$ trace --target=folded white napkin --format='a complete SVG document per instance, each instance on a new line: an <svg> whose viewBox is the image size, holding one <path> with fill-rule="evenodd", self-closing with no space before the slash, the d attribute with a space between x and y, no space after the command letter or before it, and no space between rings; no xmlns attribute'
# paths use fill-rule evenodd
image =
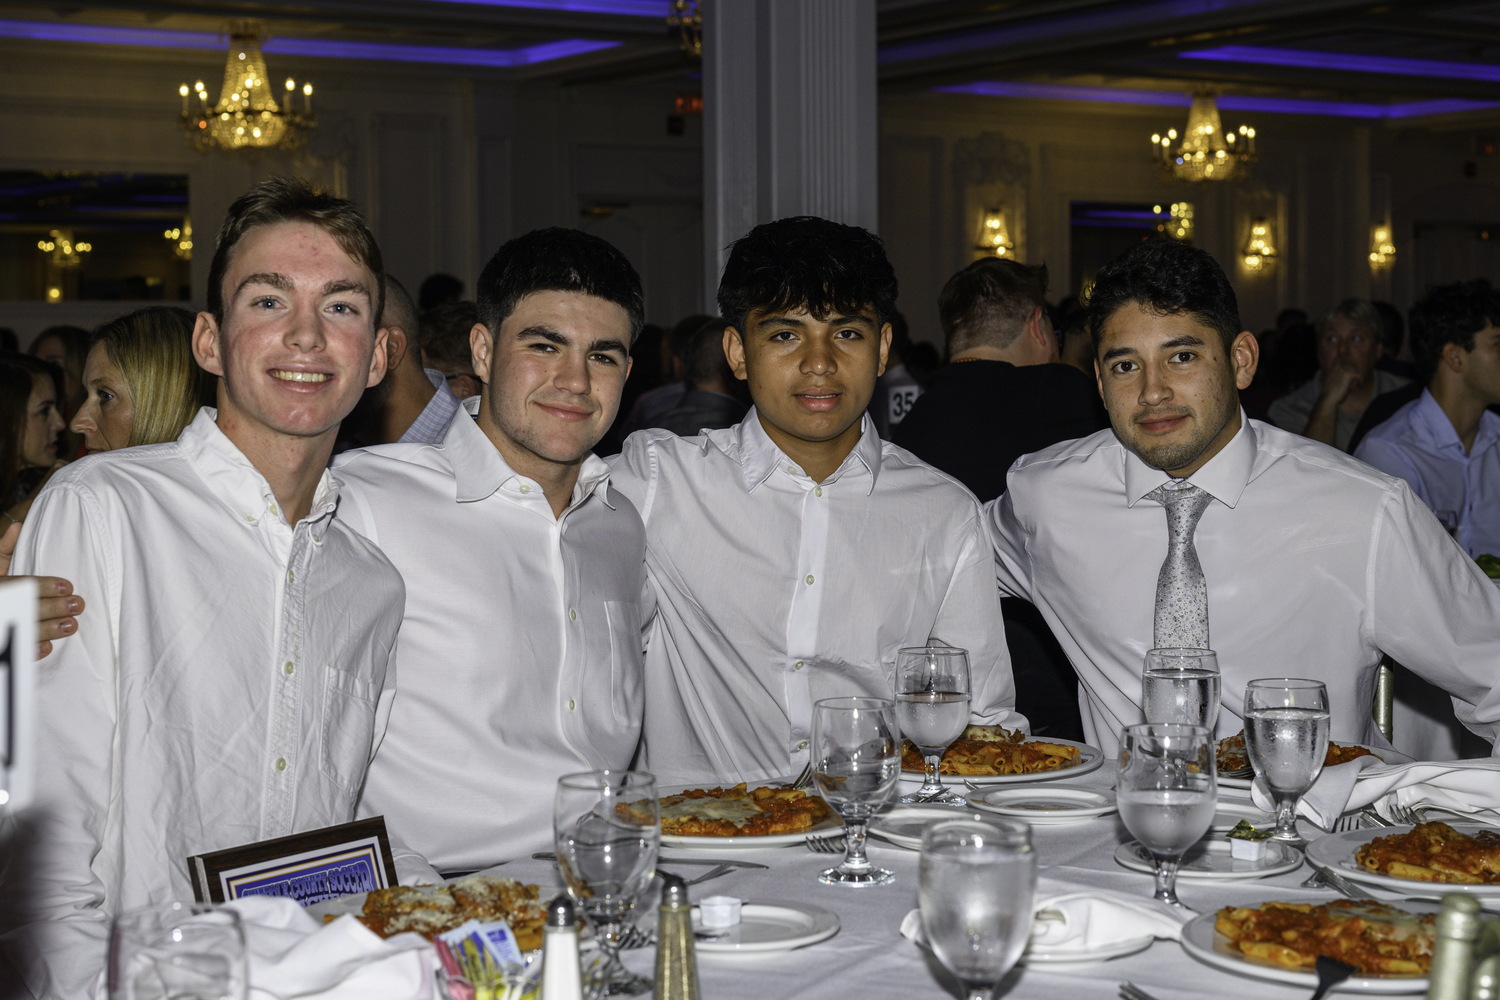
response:
<svg viewBox="0 0 1500 1000"><path fill-rule="evenodd" d="M1180 938L1182 925L1196 914L1168 906L1153 899L1119 894L1057 879L1039 878L1033 910L1035 915L1029 948L1054 954L1076 951L1081 955L1109 945L1137 940L1147 936L1175 940ZM901 923L901 935L919 944L928 945L919 909L912 909Z"/></svg>
<svg viewBox="0 0 1500 1000"><path fill-rule="evenodd" d="M316 998L320 1000L432 1000L438 958L431 944L419 935L407 933L382 940L352 916L345 915L327 924L321 924L292 900L274 897L250 897L226 904L239 912L245 936L249 969L249 1000L289 1000L293 998Z"/></svg>
<svg viewBox="0 0 1500 1000"><path fill-rule="evenodd" d="M1500 824L1500 761L1494 758L1460 761L1383 764L1368 755L1324 770L1299 803L1299 813L1328 830L1342 813L1372 805L1385 818L1394 820L1393 806L1438 808L1473 818L1475 822ZM1251 793L1257 807L1273 809L1273 801L1262 781L1257 778Z"/></svg>

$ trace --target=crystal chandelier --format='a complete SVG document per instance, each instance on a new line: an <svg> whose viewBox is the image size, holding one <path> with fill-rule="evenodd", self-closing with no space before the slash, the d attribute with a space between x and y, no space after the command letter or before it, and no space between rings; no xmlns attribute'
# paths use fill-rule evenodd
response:
<svg viewBox="0 0 1500 1000"><path fill-rule="evenodd" d="M669 36L677 37L681 50L695 57L702 57L702 13L704 0L671 0L668 14L666 18Z"/></svg>
<svg viewBox="0 0 1500 1000"><path fill-rule="evenodd" d="M1014 249L1014 244L1009 235L1004 208L986 208L983 213L979 238L975 249L987 255L1004 258Z"/></svg>
<svg viewBox="0 0 1500 1000"><path fill-rule="evenodd" d="M181 226L165 230L162 236L173 244L172 251L177 258L186 261L190 261L192 257L192 229L190 221L185 218Z"/></svg>
<svg viewBox="0 0 1500 1000"><path fill-rule="evenodd" d="M81 255L92 250L91 243L74 241L71 231L51 230L48 238L38 241L37 247L40 251L49 255L49 262L57 268L66 269L79 266L82 261Z"/></svg>
<svg viewBox="0 0 1500 1000"><path fill-rule="evenodd" d="M1271 225L1268 219L1259 217L1252 220L1250 236L1242 250L1244 264L1248 270L1259 271L1266 265L1274 260L1277 255Z"/></svg>
<svg viewBox="0 0 1500 1000"><path fill-rule="evenodd" d="M311 110L312 84L302 85L303 109L297 112L292 106L297 86L291 78L286 79L284 105L278 106L261 51L259 34L247 27L232 34L221 91L217 103L211 105L203 80L196 81L194 88L200 104L198 111L190 109L189 88L185 82L178 88L182 103L181 120L191 143L198 151L279 148L290 151L301 147L306 141L306 131L316 126L316 119Z"/></svg>
<svg viewBox="0 0 1500 1000"><path fill-rule="evenodd" d="M1394 265L1396 253L1391 236L1391 228L1385 224L1376 224L1373 228L1369 258L1372 268L1378 271L1386 269Z"/></svg>
<svg viewBox="0 0 1500 1000"><path fill-rule="evenodd" d="M1255 129L1240 125L1237 132L1223 130L1216 103L1212 94L1194 95L1181 144L1174 151L1173 144L1178 138L1177 130L1169 129L1165 136L1159 133L1152 135L1153 159L1173 178L1190 182L1241 180L1255 159Z"/></svg>

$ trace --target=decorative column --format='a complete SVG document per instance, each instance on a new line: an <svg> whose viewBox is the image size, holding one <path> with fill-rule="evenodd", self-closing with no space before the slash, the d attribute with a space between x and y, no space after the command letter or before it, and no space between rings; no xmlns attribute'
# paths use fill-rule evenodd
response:
<svg viewBox="0 0 1500 1000"><path fill-rule="evenodd" d="M814 215L876 231L878 222L878 162L876 86L876 0L712 0L706 4L703 30L705 299L711 313L728 245L758 224L787 216Z"/></svg>

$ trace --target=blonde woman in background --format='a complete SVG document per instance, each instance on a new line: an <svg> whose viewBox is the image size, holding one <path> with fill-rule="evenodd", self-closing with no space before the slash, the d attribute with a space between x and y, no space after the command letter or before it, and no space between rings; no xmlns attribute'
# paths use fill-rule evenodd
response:
<svg viewBox="0 0 1500 1000"><path fill-rule="evenodd" d="M197 364L190 345L195 316L182 308L160 306L141 309L107 323L98 330L84 368L83 381L87 396L72 422L71 429L80 434L89 453L174 441L203 406L214 402L217 381Z"/></svg>

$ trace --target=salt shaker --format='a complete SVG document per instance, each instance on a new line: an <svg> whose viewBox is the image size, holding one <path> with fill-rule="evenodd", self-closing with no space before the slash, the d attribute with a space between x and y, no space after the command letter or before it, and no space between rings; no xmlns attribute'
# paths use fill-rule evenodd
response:
<svg viewBox="0 0 1500 1000"><path fill-rule="evenodd" d="M560 895L548 905L548 916L543 932L543 960L539 1000L582 1000L583 995L578 936L573 904L567 895Z"/></svg>
<svg viewBox="0 0 1500 1000"><path fill-rule="evenodd" d="M1444 895L1442 909L1436 920L1434 945L1427 997L1431 1000L1468 1000L1470 981L1473 970L1474 945L1480 930L1479 902L1471 896L1454 893Z"/></svg>
<svg viewBox="0 0 1500 1000"><path fill-rule="evenodd" d="M658 914L658 942L655 973L655 1000L700 1000L700 995L690 906L686 884L678 876L664 876L664 883Z"/></svg>

